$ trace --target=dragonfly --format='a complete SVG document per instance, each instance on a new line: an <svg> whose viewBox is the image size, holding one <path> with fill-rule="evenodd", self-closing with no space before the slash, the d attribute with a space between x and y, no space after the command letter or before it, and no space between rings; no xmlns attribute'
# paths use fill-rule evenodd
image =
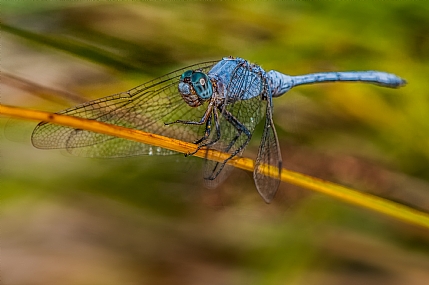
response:
<svg viewBox="0 0 429 285"><path fill-rule="evenodd" d="M257 124L265 117L264 126L253 173L256 188L267 204L273 200L279 186L282 164L282 158L273 118L273 98L281 96L294 87L305 84L342 81L371 83L386 87L395 88L405 85L405 80L393 74L377 71L322 72L296 76L288 75L272 70L267 72L257 65L239 57L226 57L220 60L200 63L177 70L133 88L128 91L84 103L57 113L103 122L139 130L193 143L196 145L195 151L186 155L195 154L199 149L216 150L229 155L221 163L206 159L203 170L205 185L210 188L214 188L224 181L232 168L227 162L237 156L241 156L250 141ZM38 149L65 149L72 154L89 157L122 157L140 155L171 155L173 151L133 141L79 129L42 122L33 130L32 143Z"/></svg>

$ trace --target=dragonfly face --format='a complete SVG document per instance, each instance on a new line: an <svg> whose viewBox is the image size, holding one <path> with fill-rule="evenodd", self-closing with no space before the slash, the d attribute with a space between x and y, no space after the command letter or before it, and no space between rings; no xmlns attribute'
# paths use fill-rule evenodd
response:
<svg viewBox="0 0 429 285"><path fill-rule="evenodd" d="M182 74L180 80L179 84L178 89L182 97L189 106L193 107L197 107L201 105L205 101L211 98L213 94L213 87L208 77L205 73L197 71L189 70Z"/></svg>

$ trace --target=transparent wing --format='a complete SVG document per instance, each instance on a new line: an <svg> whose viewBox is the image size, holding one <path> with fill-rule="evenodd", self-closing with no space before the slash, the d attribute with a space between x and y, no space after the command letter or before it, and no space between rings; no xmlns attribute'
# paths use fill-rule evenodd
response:
<svg viewBox="0 0 429 285"><path fill-rule="evenodd" d="M181 74L188 69L198 70L207 73L217 61L211 61L190 66L173 72L136 87L126 92L102 98L59 112L61 114L89 119L166 136L189 142L195 142L204 132L204 128L200 126L192 126L180 124L164 125L164 123L179 120L199 120L208 106L204 105L194 108L189 107L178 92L178 84ZM83 130L42 122L34 130L32 136L32 142L35 147L45 149L66 148L71 154L91 157L118 157L138 155L166 155L174 152L129 140Z"/></svg>
<svg viewBox="0 0 429 285"><path fill-rule="evenodd" d="M221 136L218 142L209 147L227 153L232 156L241 155L250 140L251 134L253 134L255 127L260 121L264 113L266 101L261 98L265 91L264 81L262 74L256 73L247 66L238 66L234 71L227 89L227 102L222 113L220 115L220 121ZM205 184L212 189L226 179L229 174L232 167L223 163L206 160L204 170ZM249 99L248 93L251 91L255 96ZM232 114L233 121L228 117Z"/></svg>
<svg viewBox="0 0 429 285"><path fill-rule="evenodd" d="M260 194L267 203L270 203L273 199L277 191L280 181L282 161L278 140L272 117L272 99L269 95L266 113L266 118L265 125L255 165L254 173L253 175L257 189ZM269 174L268 176L263 173L261 167L264 165L274 166L276 168L269 168Z"/></svg>

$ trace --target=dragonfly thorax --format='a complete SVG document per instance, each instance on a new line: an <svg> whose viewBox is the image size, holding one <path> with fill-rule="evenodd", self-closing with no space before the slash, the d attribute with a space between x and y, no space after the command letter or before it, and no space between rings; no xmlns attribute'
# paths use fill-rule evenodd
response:
<svg viewBox="0 0 429 285"><path fill-rule="evenodd" d="M201 105L205 101L211 98L213 94L213 88L212 84L210 80L206 74L198 71L188 70L182 74L180 80L179 84L178 89L182 97L187 104L192 107L197 107Z"/></svg>

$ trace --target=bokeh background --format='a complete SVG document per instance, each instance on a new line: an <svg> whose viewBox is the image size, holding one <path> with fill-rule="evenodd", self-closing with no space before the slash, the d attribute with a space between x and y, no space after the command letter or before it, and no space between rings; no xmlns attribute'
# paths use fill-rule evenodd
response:
<svg viewBox="0 0 429 285"><path fill-rule="evenodd" d="M124 91L153 78L186 65L231 55L242 57L269 70L273 69L292 75L323 71L360 70L382 70L397 74L408 80L406 88L393 90L372 85L347 83L327 84L300 87L275 100L274 116L286 168L352 187L429 212L429 5L424 1L222 1L113 2L109 1L1 1L1 103L49 111L58 111L85 101ZM429 231L282 182L276 200L269 206L258 196L250 174L236 169L220 188L210 190L203 188L199 159L177 156L95 160L72 157L61 151L42 151L32 147L29 136L36 123L1 119L0 207L1 281L5 284L429 284ZM255 157L262 129L260 125L244 155Z"/></svg>

